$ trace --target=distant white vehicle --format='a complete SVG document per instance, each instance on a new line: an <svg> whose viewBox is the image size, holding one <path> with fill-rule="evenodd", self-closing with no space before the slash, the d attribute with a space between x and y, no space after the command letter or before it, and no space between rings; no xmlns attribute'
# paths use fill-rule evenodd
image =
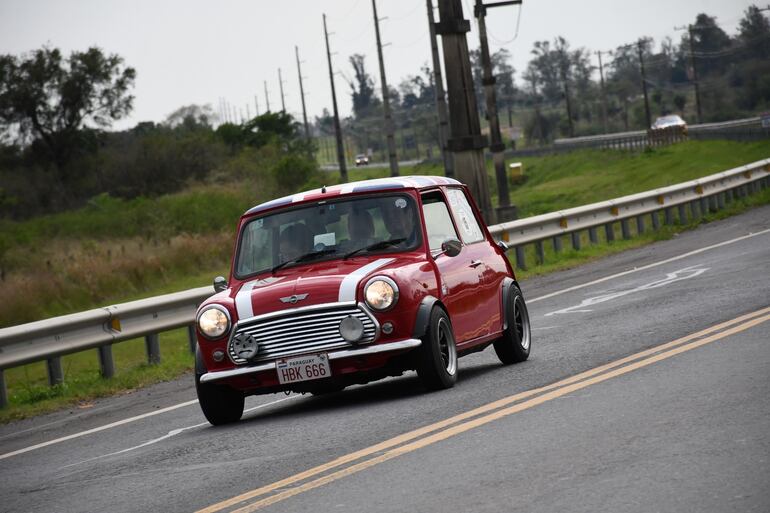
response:
<svg viewBox="0 0 770 513"><path fill-rule="evenodd" d="M676 115L668 115L666 116L658 117L650 128L654 130L677 126L682 126L686 131L687 124L680 116Z"/></svg>
<svg viewBox="0 0 770 513"><path fill-rule="evenodd" d="M363 154L358 154L360 155L356 155L355 160L356 166L367 165L369 164L369 158L367 155Z"/></svg>

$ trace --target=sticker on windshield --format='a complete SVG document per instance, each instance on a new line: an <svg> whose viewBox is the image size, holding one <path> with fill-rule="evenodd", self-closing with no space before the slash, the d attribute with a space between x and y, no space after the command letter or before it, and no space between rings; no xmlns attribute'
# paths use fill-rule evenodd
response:
<svg viewBox="0 0 770 513"><path fill-rule="evenodd" d="M402 209L406 208L407 205L407 201L403 198L397 198L394 203L397 208Z"/></svg>

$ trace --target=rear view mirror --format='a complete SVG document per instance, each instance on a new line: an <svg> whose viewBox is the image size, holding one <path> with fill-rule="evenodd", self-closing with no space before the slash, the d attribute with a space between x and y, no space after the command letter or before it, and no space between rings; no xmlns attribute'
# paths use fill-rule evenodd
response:
<svg viewBox="0 0 770 513"><path fill-rule="evenodd" d="M459 240L450 238L446 240L442 243L441 248L442 253L449 257L455 257L461 252L462 246L461 242Z"/></svg>

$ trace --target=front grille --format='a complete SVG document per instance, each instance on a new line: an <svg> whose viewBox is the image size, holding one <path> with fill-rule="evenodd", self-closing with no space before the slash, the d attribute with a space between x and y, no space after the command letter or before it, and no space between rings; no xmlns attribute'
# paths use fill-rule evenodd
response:
<svg viewBox="0 0 770 513"><path fill-rule="evenodd" d="M357 317L364 324L364 334L359 344L373 342L378 329L374 319L356 304L350 303L341 305L317 306L295 309L280 313L261 316L239 323L230 338L228 345L228 350L231 360L237 364L248 363L245 359L236 355L233 345L233 339L241 333L253 336L259 342L259 351L251 361L255 362L347 347L352 347L350 343L343 339L339 332L339 322L350 315Z"/></svg>

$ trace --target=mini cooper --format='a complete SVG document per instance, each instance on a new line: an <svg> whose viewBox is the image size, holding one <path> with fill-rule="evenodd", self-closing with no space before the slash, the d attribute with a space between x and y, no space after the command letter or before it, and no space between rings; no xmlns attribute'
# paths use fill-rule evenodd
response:
<svg viewBox="0 0 770 513"><path fill-rule="evenodd" d="M250 209L240 218L229 280L219 277L214 280L215 294L200 305L196 316L197 346L195 361L195 383L200 405L208 421L215 425L238 421L243 414L245 395L285 392L325 394L415 369L423 385L430 391L452 387L458 377L458 358L492 346L504 365L527 360L532 342L526 305L505 252L505 243L493 241L466 186L451 178L420 176L362 181L327 187L270 201Z"/></svg>

